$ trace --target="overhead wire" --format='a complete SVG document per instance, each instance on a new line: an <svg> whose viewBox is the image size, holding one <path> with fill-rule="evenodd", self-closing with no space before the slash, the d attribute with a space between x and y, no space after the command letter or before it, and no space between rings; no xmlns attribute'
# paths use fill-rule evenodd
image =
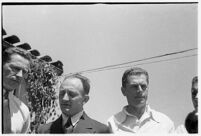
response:
<svg viewBox="0 0 201 136"><path fill-rule="evenodd" d="M180 54L191 51L196 50L198 49L196 48L192 48L190 49L185 50L174 52L168 53L160 55L149 57L145 58L132 61L122 63L111 65L109 65L97 68L90 69L77 72L75 72L75 73L79 73L81 74L85 73L90 72L101 70L107 69L109 68L113 68L119 66L121 66L133 63L144 61L150 60L158 58L160 58L173 55ZM74 73L70 73L70 74L74 74Z"/></svg>
<svg viewBox="0 0 201 136"><path fill-rule="evenodd" d="M197 56L197 54L191 54L193 55L188 55L180 57L177 57L169 59L159 60L150 62L142 63L131 65L124 66L114 67L109 68L105 69L95 70L97 71L92 71L82 72L82 74L87 73L101 72L102 71L113 70L122 68L131 67L138 66L142 65L151 64L157 63L170 61L175 60L186 58L191 57ZM77 73L79 73L78 71Z"/></svg>

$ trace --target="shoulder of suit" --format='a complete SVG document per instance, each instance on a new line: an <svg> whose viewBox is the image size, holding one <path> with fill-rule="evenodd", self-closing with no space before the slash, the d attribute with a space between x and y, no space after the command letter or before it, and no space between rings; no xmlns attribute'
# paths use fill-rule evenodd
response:
<svg viewBox="0 0 201 136"><path fill-rule="evenodd" d="M96 128L98 132L103 133L107 133L109 130L108 126L100 122L89 117L88 118L90 121L93 128L94 126L95 130Z"/></svg>
<svg viewBox="0 0 201 136"><path fill-rule="evenodd" d="M38 127L38 133L45 133L50 131L50 127L51 127L51 125L53 124L53 122L47 123L47 124L42 124ZM54 121L55 122L55 121Z"/></svg>

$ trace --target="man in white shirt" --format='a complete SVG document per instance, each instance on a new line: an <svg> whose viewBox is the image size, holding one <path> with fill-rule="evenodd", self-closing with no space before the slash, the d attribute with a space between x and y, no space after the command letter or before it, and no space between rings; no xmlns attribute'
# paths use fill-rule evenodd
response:
<svg viewBox="0 0 201 136"><path fill-rule="evenodd" d="M28 107L17 97L20 93L19 87L21 83L21 82L27 75L27 73L30 68L30 64L31 58L30 53L22 49L14 47L11 47L3 51L3 104L3 128L2 132L5 133L25 133L28 131L30 124L30 115Z"/></svg>
<svg viewBox="0 0 201 136"><path fill-rule="evenodd" d="M44 125L41 125L38 130L38 133L55 133L53 134L62 133L109 133L109 128L105 125L99 122L88 117L83 108L84 104L88 102L89 98L89 93L90 87L89 80L85 77L81 75L77 74L73 75L64 77L64 79L61 84L59 92L59 100L60 108L62 113L60 117L55 121Z"/></svg>
<svg viewBox="0 0 201 136"><path fill-rule="evenodd" d="M123 106L123 110L109 118L108 123L111 132L114 133L126 133L124 132L131 133L170 133L174 131L174 123L164 114L154 110L150 108L150 107L147 102L148 93L149 77L148 72L141 68L132 68L125 71L123 76L122 79L122 85L121 89L122 93L127 99L128 105L124 107Z"/></svg>

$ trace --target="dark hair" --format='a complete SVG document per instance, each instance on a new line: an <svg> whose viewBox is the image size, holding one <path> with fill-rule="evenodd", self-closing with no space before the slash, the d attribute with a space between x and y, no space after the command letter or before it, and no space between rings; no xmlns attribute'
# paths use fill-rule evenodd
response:
<svg viewBox="0 0 201 136"><path fill-rule="evenodd" d="M72 74L74 75L69 75L65 76L63 81L65 81L67 79L75 78L80 79L80 80L82 83L85 94L89 94L90 86L90 82L88 78L83 76L80 74Z"/></svg>
<svg viewBox="0 0 201 136"><path fill-rule="evenodd" d="M2 55L3 57L3 65L6 63L10 61L10 56L14 54L17 54L21 56L30 61L31 61L31 54L29 52L17 47L10 47L4 50Z"/></svg>
<svg viewBox="0 0 201 136"><path fill-rule="evenodd" d="M198 133L198 115L197 117L196 112L192 112L188 114L185 120L185 127L189 134L190 133Z"/></svg>
<svg viewBox="0 0 201 136"><path fill-rule="evenodd" d="M133 68L127 69L124 73L122 79L122 87L125 87L128 81L127 81L129 76L134 75L140 75L144 74L145 75L147 79L147 83L149 83L149 76L147 71L141 68L135 67Z"/></svg>
<svg viewBox="0 0 201 136"><path fill-rule="evenodd" d="M192 85L195 85L193 84L198 82L198 76L194 76L196 77L193 77L192 81Z"/></svg>

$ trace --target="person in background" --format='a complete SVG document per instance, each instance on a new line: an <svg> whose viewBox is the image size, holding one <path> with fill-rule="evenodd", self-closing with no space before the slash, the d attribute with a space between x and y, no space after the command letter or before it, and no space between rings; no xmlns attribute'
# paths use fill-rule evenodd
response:
<svg viewBox="0 0 201 136"><path fill-rule="evenodd" d="M179 125L175 131L175 133L198 133L198 78L196 75L192 80L191 93L192 103L193 101L194 110L188 114L185 120L184 125Z"/></svg>
<svg viewBox="0 0 201 136"><path fill-rule="evenodd" d="M25 79L27 76L28 72L30 68L31 60L31 54L28 52L22 49L15 47L10 47L4 51L2 55L3 57L3 67L2 65L3 71L3 94L3 116L2 131L4 134L7 133L25 133L28 131L30 124L30 113L28 108L19 98L20 91L19 88L20 84L21 86L21 81Z"/></svg>
<svg viewBox="0 0 201 136"><path fill-rule="evenodd" d="M149 104L147 102L149 86L149 77L148 72L141 68L134 67L129 69L124 72L122 79L122 85L121 89L122 93L127 99L128 105L127 105L119 112L108 119L108 124L112 133L144 133L172 133L174 130L174 124L170 119L169 117L164 114L154 110L150 108Z"/></svg>
<svg viewBox="0 0 201 136"><path fill-rule="evenodd" d="M85 77L79 74L74 74L76 75L66 76L61 84L59 92L59 100L60 108L62 113L60 117L58 119L53 122L43 125L39 126L38 133L109 133L109 128L105 125L88 117L84 110L83 106L88 102L89 98L89 93L90 87L89 80Z"/></svg>
<svg viewBox="0 0 201 136"><path fill-rule="evenodd" d="M197 114L198 114L198 78L196 75L192 80L191 95L194 108L194 111L193 112Z"/></svg>

